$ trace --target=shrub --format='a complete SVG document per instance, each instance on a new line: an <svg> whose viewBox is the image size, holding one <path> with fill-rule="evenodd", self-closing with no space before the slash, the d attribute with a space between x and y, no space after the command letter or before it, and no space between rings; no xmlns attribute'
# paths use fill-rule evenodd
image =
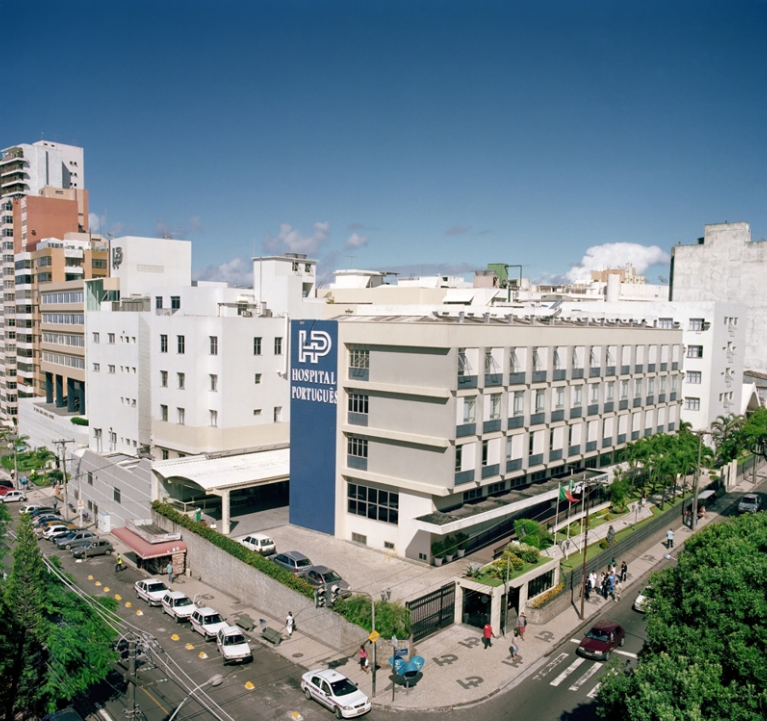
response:
<svg viewBox="0 0 767 721"><path fill-rule="evenodd" d="M438 540L433 542L431 546L431 550L433 558L443 558L445 554L445 544L443 540Z"/></svg>
<svg viewBox="0 0 767 721"><path fill-rule="evenodd" d="M503 553L501 557L489 565L485 567L484 571L489 577L501 580L505 579L507 571L507 562L510 573L522 570L526 563L517 555L507 550Z"/></svg>
<svg viewBox="0 0 767 721"><path fill-rule="evenodd" d="M531 546L538 548L540 547L540 539L542 534L542 530L539 523L530 519L517 519L514 523L515 532L519 540L524 542Z"/></svg>
<svg viewBox="0 0 767 721"><path fill-rule="evenodd" d="M72 424L83 426L88 426L89 424L89 420L85 418L79 417L72 417L70 420Z"/></svg>
<svg viewBox="0 0 767 721"><path fill-rule="evenodd" d="M409 638L411 631L411 625L410 610L400 602L375 600L376 630L383 638L391 638L394 634L400 639ZM355 595L349 598L341 599L333 606L333 610L350 622L370 631L372 630L371 601L367 596Z"/></svg>
<svg viewBox="0 0 767 721"><path fill-rule="evenodd" d="M462 531L455 534L454 538L456 544L459 549L465 548L468 540L469 540L469 535Z"/></svg>
<svg viewBox="0 0 767 721"><path fill-rule="evenodd" d="M482 564L475 562L470 562L467 566L465 570L465 575L469 578L475 578L480 576L482 572Z"/></svg>
<svg viewBox="0 0 767 721"><path fill-rule="evenodd" d="M540 608L544 606L565 590L565 583L561 582L556 586L543 593L527 603L528 606L532 608Z"/></svg>

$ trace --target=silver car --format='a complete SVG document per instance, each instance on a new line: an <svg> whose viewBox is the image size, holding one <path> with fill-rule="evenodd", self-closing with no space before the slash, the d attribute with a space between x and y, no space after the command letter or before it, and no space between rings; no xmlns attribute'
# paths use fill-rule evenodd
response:
<svg viewBox="0 0 767 721"><path fill-rule="evenodd" d="M313 564L310 559L301 553L296 551L290 551L268 557L274 562L298 576L305 577L307 573Z"/></svg>
<svg viewBox="0 0 767 721"><path fill-rule="evenodd" d="M743 496L738 506L738 511L741 513L755 513L760 510L761 500L757 494L750 493Z"/></svg>

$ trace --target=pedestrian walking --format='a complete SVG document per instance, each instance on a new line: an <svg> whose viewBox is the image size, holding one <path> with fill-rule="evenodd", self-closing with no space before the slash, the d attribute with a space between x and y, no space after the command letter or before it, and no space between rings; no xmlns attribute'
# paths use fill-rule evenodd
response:
<svg viewBox="0 0 767 721"><path fill-rule="evenodd" d="M613 598L616 603L620 600L622 591L622 584L620 580L618 580L615 585L614 589Z"/></svg>
<svg viewBox="0 0 767 721"><path fill-rule="evenodd" d="M624 559L621 564L620 575L620 581L624 584L627 580L627 573L628 571L627 564Z"/></svg>
<svg viewBox="0 0 767 721"><path fill-rule="evenodd" d="M512 661L516 660L519 656L519 650L513 637L512 638L510 649L510 653Z"/></svg>
<svg viewBox="0 0 767 721"><path fill-rule="evenodd" d="M585 581L585 597L587 601L590 599L591 586L591 582L590 577L587 577Z"/></svg>
<svg viewBox="0 0 767 721"><path fill-rule="evenodd" d="M601 584L601 594L605 600L608 596L608 576L606 573L602 573Z"/></svg>
<svg viewBox="0 0 767 721"><path fill-rule="evenodd" d="M290 610L286 619L286 630L288 637L291 637L294 630L295 622L294 616Z"/></svg>
<svg viewBox="0 0 767 721"><path fill-rule="evenodd" d="M667 533L667 547L668 549L672 549L674 544L674 533L672 529L668 529L670 530Z"/></svg>
<svg viewBox="0 0 767 721"><path fill-rule="evenodd" d="M362 645L359 650L359 663L360 667L366 674L369 673L369 665L366 651L364 645Z"/></svg>
<svg viewBox="0 0 767 721"><path fill-rule="evenodd" d="M527 624L526 616L524 612L521 612L517 620L517 626L519 630L519 635L522 641L524 641L525 632Z"/></svg>
<svg viewBox="0 0 767 721"><path fill-rule="evenodd" d="M115 560L115 573L120 573L123 569L123 561L122 556L119 552Z"/></svg>
<svg viewBox="0 0 767 721"><path fill-rule="evenodd" d="M608 593L615 601L615 595L616 575L612 572L608 577Z"/></svg>
<svg viewBox="0 0 767 721"><path fill-rule="evenodd" d="M491 639L495 636L492 630L491 624L489 622L484 625L483 632L483 640L484 648L487 649L492 646Z"/></svg>
<svg viewBox="0 0 767 721"><path fill-rule="evenodd" d="M169 561L168 565L167 563L166 571L168 575L168 584L171 584L173 581L173 565L172 561Z"/></svg>

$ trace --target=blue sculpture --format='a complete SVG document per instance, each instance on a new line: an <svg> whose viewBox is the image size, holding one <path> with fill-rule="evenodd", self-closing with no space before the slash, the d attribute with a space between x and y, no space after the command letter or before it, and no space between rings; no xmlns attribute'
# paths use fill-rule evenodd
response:
<svg viewBox="0 0 767 721"><path fill-rule="evenodd" d="M396 674L405 678L411 678L417 674L423 668L425 661L423 657L415 656L408 661L404 659L392 657L388 659Z"/></svg>

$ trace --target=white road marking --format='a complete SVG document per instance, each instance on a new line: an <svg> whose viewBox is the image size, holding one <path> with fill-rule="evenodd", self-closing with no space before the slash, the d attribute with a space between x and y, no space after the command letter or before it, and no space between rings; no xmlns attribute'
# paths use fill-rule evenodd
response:
<svg viewBox="0 0 767 721"><path fill-rule="evenodd" d="M569 640L573 643L580 644L581 640L579 639L574 638Z"/></svg>
<svg viewBox="0 0 767 721"><path fill-rule="evenodd" d="M637 654L629 652L617 650L616 649L615 653L621 655L632 658L636 659L637 658Z"/></svg>
<svg viewBox="0 0 767 721"><path fill-rule="evenodd" d="M541 680L545 676L555 667L565 659L569 656L565 653L561 653L554 659L536 673L533 677L534 680Z"/></svg>
<svg viewBox="0 0 767 721"><path fill-rule="evenodd" d="M595 698L600 688L601 684L602 683L598 683L587 696L589 698Z"/></svg>
<svg viewBox="0 0 767 721"><path fill-rule="evenodd" d="M557 686L571 673L579 666L587 660L583 658L578 658L557 677L549 684L553 686Z"/></svg>
<svg viewBox="0 0 767 721"><path fill-rule="evenodd" d="M601 664L593 663L586 673L581 676L569 689L571 691L578 691L581 686L587 681L601 668Z"/></svg>

